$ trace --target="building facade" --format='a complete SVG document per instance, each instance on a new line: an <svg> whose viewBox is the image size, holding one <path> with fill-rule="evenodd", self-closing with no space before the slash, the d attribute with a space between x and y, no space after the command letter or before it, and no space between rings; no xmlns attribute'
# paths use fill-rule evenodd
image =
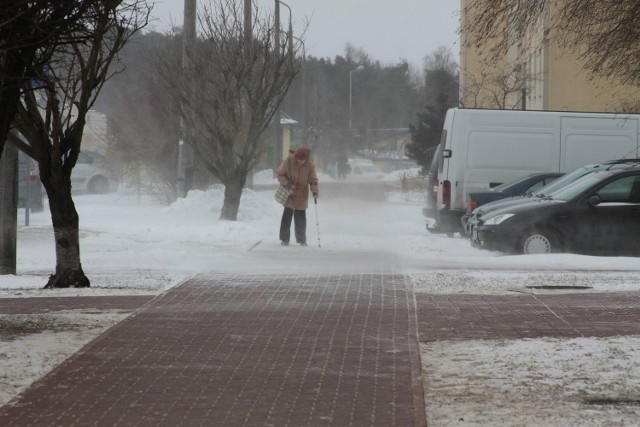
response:
<svg viewBox="0 0 640 427"><path fill-rule="evenodd" d="M491 59L488 53L492 47L490 43L479 46L474 41L469 26L468 6L477 0L461 0L460 105L466 108L488 108L569 111L637 112L640 106L639 88L621 84L613 79L593 78L574 52L569 52L561 46L554 36L553 30L549 24L553 19L561 0L549 0L541 17L524 35L510 37L512 41L505 57Z"/></svg>

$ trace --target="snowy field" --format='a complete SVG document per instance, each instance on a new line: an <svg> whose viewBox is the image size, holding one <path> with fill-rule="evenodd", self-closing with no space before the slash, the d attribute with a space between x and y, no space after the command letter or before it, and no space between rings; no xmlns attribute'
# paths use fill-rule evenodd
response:
<svg viewBox="0 0 640 427"><path fill-rule="evenodd" d="M390 267L404 273L416 292L494 294L530 291L529 285L576 285L593 287L588 292L640 291L640 262L635 258L582 256L567 254L524 256L509 256L473 249L465 239L434 235L426 232L420 195L388 194L386 202L367 202L354 197L342 199L323 199L322 189L316 210L312 202L307 213L309 247L280 246L278 236L281 208L272 198L272 191L244 190L238 222L218 221L223 190L195 191L168 207L147 198L137 198L124 192L102 196L82 195L75 198L80 217L82 265L91 282L91 289L42 290L56 263L49 213L31 213L29 227L23 226L24 214L19 215L17 276L0 276L0 298L26 298L46 296L157 294L202 271L257 273L334 273ZM580 426L640 425L640 369L637 354L640 337L443 342L421 346L429 425ZM111 325L131 314L126 312L97 312L93 310L30 316L0 316L0 326L18 328L30 333L0 334L0 405L4 404ZM584 405L584 395L626 397L624 405Z"/></svg>

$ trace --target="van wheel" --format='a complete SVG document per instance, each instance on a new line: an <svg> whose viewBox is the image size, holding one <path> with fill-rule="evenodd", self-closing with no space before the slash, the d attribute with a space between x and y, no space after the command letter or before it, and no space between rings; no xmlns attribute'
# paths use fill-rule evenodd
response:
<svg viewBox="0 0 640 427"><path fill-rule="evenodd" d="M109 192L109 182L105 177L101 176L97 176L92 178L87 187L89 193L96 194L105 194Z"/></svg>
<svg viewBox="0 0 640 427"><path fill-rule="evenodd" d="M520 240L518 245L519 251L523 254L543 254L559 252L561 248L560 240L554 231L547 229L532 229L523 235Z"/></svg>

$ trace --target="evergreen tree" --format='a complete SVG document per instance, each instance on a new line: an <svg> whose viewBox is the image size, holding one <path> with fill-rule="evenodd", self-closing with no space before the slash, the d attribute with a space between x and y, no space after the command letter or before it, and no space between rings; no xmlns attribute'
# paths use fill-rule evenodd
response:
<svg viewBox="0 0 640 427"><path fill-rule="evenodd" d="M443 125L447 110L458 105L458 78L457 65L453 59L451 52L447 48L441 47L425 59L425 85L423 94L425 101L423 109L417 115L417 123L409 126L413 142L407 146L407 155L426 170L430 164L436 148L440 142Z"/></svg>
<svg viewBox="0 0 640 427"><path fill-rule="evenodd" d="M446 95L441 93L433 104L427 104L424 109L417 114L418 122L409 126L412 138L412 143L407 146L407 153L408 157L416 161L426 171L430 164L436 148L440 142L445 117L447 111L451 106Z"/></svg>

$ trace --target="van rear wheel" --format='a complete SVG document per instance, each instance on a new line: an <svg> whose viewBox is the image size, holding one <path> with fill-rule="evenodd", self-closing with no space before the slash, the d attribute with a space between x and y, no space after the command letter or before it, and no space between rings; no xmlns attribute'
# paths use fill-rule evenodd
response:
<svg viewBox="0 0 640 427"><path fill-rule="evenodd" d="M89 193L94 194L107 194L110 190L109 183L106 177L100 176L96 176L92 178L87 187Z"/></svg>

